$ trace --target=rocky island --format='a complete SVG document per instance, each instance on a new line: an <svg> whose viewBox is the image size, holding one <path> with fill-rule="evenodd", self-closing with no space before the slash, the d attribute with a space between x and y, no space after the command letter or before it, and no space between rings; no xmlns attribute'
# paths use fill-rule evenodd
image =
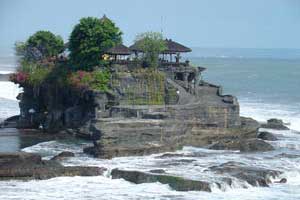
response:
<svg viewBox="0 0 300 200"><path fill-rule="evenodd" d="M37 129L52 134L68 134L93 141L93 146L85 147L82 151L99 158L110 159L114 157L147 155L178 150L185 146L203 147L219 150L239 150L243 152L266 151L273 150L273 146L264 141L272 137L265 134L258 136L259 123L253 119L240 116L238 99L234 96L223 94L222 87L206 81L201 78L206 68L199 66L194 66L187 60L181 59L181 53L190 53L191 49L170 39L164 39L160 33L150 32L139 35L133 45L129 47L123 46L121 37L122 33L111 20L105 16L101 19L93 18L83 18L75 27L70 37L69 43L64 44L61 38L46 31L41 31L30 37L26 42L17 45L17 51L22 57L18 71L11 75L10 79L24 89L19 95L20 115L7 119L2 123L2 127L14 127L20 129ZM76 168L64 167L54 161L43 161L36 155L27 155L21 153L13 155L0 154L0 177L23 176L44 178L39 171L54 171L49 177L65 175L101 175L104 169L98 168ZM163 171L145 172L128 171L113 169L111 178L123 178L134 183L155 182L167 183L173 188L180 191L195 190L211 191L209 183L199 181L183 179L166 175ZM270 177L277 177L282 172L260 168L249 168L241 163L235 162L211 167L211 170L221 174L231 174L234 178L242 179L254 186L267 186L271 181ZM28 164L33 158L31 172L24 175L20 168L16 168L15 172L6 173L7 165L6 160L25 160ZM271 119L270 123L276 127L284 128L282 122ZM12 161L9 168L14 164L19 165Z"/></svg>

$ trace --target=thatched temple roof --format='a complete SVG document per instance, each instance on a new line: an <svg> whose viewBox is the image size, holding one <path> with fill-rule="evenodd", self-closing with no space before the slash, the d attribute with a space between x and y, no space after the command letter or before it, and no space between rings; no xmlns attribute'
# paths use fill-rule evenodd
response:
<svg viewBox="0 0 300 200"><path fill-rule="evenodd" d="M189 52L193 51L191 49L170 39L167 39L165 40L167 48L163 53L168 53L166 54L175 53Z"/></svg>
<svg viewBox="0 0 300 200"><path fill-rule="evenodd" d="M130 55L132 53L130 49L124 45L122 44L118 44L120 45L117 45L107 50L106 53L112 55Z"/></svg>
<svg viewBox="0 0 300 200"><path fill-rule="evenodd" d="M128 48L132 51L141 52L143 51L139 48L139 46L142 41L143 40L138 40L140 41L137 41L132 45Z"/></svg>
<svg viewBox="0 0 300 200"><path fill-rule="evenodd" d="M170 39L166 39L165 41L166 47L167 49L161 53L169 54L182 53L186 52L190 52L193 51L189 48L185 46ZM133 51L142 52L142 51L139 47L139 43L142 41L138 41L133 44L133 45L128 48Z"/></svg>

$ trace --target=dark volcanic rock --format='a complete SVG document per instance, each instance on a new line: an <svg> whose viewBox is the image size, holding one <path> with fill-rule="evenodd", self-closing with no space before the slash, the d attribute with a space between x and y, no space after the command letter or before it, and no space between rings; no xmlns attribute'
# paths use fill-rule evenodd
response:
<svg viewBox="0 0 300 200"><path fill-rule="evenodd" d="M159 156L155 157L156 158L162 159L167 158L173 158L176 157L174 158L181 157L192 157L189 155L174 153L166 153L164 154L163 154Z"/></svg>
<svg viewBox="0 0 300 200"><path fill-rule="evenodd" d="M60 176L95 176L102 175L105 170L104 168L94 167L76 167L78 166L66 167L55 161L43 161L40 156L36 154L19 152L17 153L0 153L0 180L13 179L47 179Z"/></svg>
<svg viewBox="0 0 300 200"><path fill-rule="evenodd" d="M169 118L169 117L168 113L160 112L150 112L146 113L143 113L142 119L143 118L144 119L165 119Z"/></svg>
<svg viewBox="0 0 300 200"><path fill-rule="evenodd" d="M279 181L274 182L276 183L287 183L287 179L286 178L283 178Z"/></svg>
<svg viewBox="0 0 300 200"><path fill-rule="evenodd" d="M165 170L161 169L156 169L148 171L151 173L156 173L161 174L166 173Z"/></svg>
<svg viewBox="0 0 300 200"><path fill-rule="evenodd" d="M269 132L263 131L265 132L260 132L257 137L258 138L262 139L263 140L275 141L279 139L271 133Z"/></svg>
<svg viewBox="0 0 300 200"><path fill-rule="evenodd" d="M240 141L238 140L223 140L218 142L217 142L213 144L208 147L209 149L218 150L240 150Z"/></svg>
<svg viewBox="0 0 300 200"><path fill-rule="evenodd" d="M240 146L240 151L243 152L249 152L266 151L270 151L274 150L274 147L270 144L262 140L258 139L247 139L249 140L245 140L241 141Z"/></svg>
<svg viewBox="0 0 300 200"><path fill-rule="evenodd" d="M258 123L256 120L255 120L251 118L245 117L241 117L241 126L244 128L249 128L256 129L260 127L259 121Z"/></svg>
<svg viewBox="0 0 300 200"><path fill-rule="evenodd" d="M20 116L18 115L14 116L13 116L6 119L2 122L0 124L0 128L17 128L18 124L17 126L17 122L19 121Z"/></svg>
<svg viewBox="0 0 300 200"><path fill-rule="evenodd" d="M33 164L42 164L42 161L41 156L40 156L36 154L21 152L17 152L19 153L0 153L0 167L1 169L5 167L14 167L18 165L27 165L32 163Z"/></svg>
<svg viewBox="0 0 300 200"><path fill-rule="evenodd" d="M264 128L279 130L289 130L289 128L285 126L282 120L278 119L269 119L266 124L262 124L261 127Z"/></svg>
<svg viewBox="0 0 300 200"><path fill-rule="evenodd" d="M68 157L74 157L75 155L73 152L65 151L62 152L50 159L53 160L59 161L64 159Z"/></svg>
<svg viewBox="0 0 300 200"><path fill-rule="evenodd" d="M180 191L202 191L211 192L211 189L209 183L203 181L199 181L186 179L183 178L170 175L152 174L143 172L135 171L130 171L115 169L113 169L111 174L113 179L123 178L124 179L130 182L137 183L135 184L148 183L159 182L163 184L167 184L172 188L175 190Z"/></svg>
<svg viewBox="0 0 300 200"><path fill-rule="evenodd" d="M299 154L292 154L282 153L277 155L274 157L279 158L291 158L291 159L295 158L299 158L300 156Z"/></svg>
<svg viewBox="0 0 300 200"><path fill-rule="evenodd" d="M246 181L248 183L253 186L257 186L268 187L268 184L272 183L271 182L271 178L275 178L279 176L282 172L275 170L273 170L257 167L248 166L243 163L237 162L227 162L217 166L210 167L209 169L219 174L226 174L239 179L242 180Z"/></svg>
<svg viewBox="0 0 300 200"><path fill-rule="evenodd" d="M258 139L246 139L244 140L223 140L213 144L208 147L209 149L220 150L239 150L242 152L248 152L265 151L269 151L274 150L274 147L268 143L265 142L265 141Z"/></svg>

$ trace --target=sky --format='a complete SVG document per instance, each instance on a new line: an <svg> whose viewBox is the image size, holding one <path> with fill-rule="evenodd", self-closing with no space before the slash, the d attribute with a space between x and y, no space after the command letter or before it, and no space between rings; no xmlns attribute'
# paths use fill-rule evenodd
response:
<svg viewBox="0 0 300 200"><path fill-rule="evenodd" d="M90 16L101 18L104 14L115 22L120 28L124 34L123 39L125 45L130 45L138 33L149 31L162 31L165 37L170 38L183 44L190 47L211 47L234 48L300 48L300 0L187 0L0 0L0 48L12 48L15 41L23 41L38 30L48 30L63 37L66 42L74 26L78 23L80 18Z"/></svg>

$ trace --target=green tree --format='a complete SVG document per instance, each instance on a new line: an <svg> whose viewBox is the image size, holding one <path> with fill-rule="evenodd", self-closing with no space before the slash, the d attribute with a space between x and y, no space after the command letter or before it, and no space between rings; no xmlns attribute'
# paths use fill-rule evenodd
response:
<svg viewBox="0 0 300 200"><path fill-rule="evenodd" d="M109 19L104 16L104 17L100 19L92 17L83 18L79 21L81 22L75 26L71 34L69 41L70 58L77 70L85 70L89 71L93 70L93 67L103 64L103 60L102 57L106 50L122 42L122 33L118 27Z"/></svg>
<svg viewBox="0 0 300 200"><path fill-rule="evenodd" d="M153 68L157 68L158 66L159 53L165 50L166 49L166 45L162 34L157 32L147 32L140 34L136 37L135 41L139 49L144 52L144 55L143 59L147 67Z"/></svg>
<svg viewBox="0 0 300 200"><path fill-rule="evenodd" d="M15 47L16 55L21 56L22 56L24 60L29 61L35 61L42 60L42 59L50 57L55 56L64 51L64 44L63 39L59 36L54 35L54 34L49 31L39 31L37 32L31 36L29 38L26 42L16 42Z"/></svg>

